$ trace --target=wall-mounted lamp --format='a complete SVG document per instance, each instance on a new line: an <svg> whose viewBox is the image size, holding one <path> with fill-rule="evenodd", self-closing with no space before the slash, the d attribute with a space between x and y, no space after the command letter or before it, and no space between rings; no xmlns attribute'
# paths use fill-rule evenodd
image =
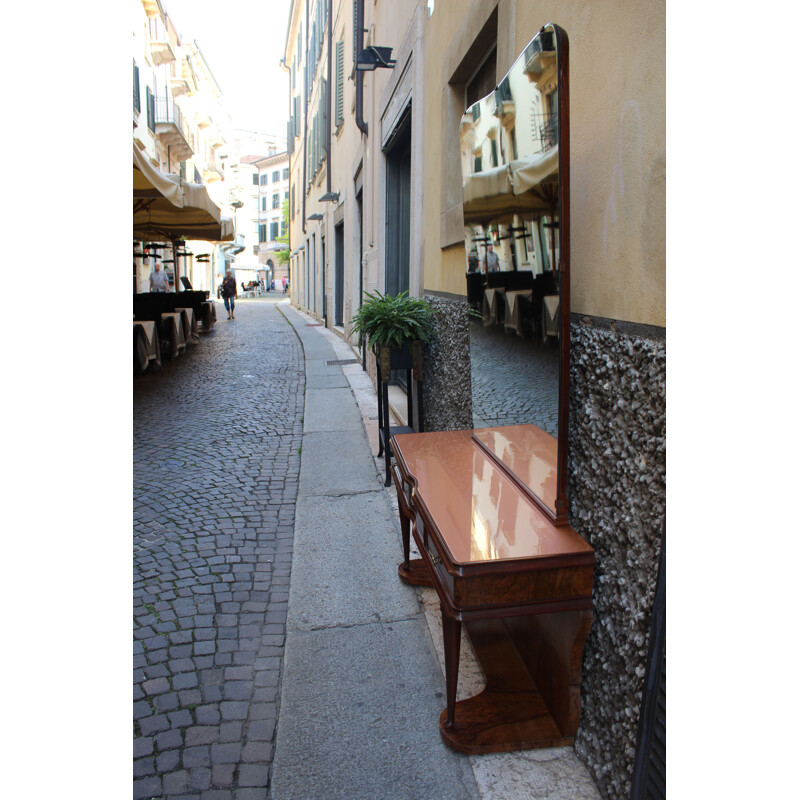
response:
<svg viewBox="0 0 800 800"><path fill-rule="evenodd" d="M308 216L308 221L314 220L318 221L323 219L323 215L318 213L316 213Z"/></svg>
<svg viewBox="0 0 800 800"><path fill-rule="evenodd" d="M319 199L322 202L338 202L340 196L338 192L329 192L322 195Z"/></svg>
<svg viewBox="0 0 800 800"><path fill-rule="evenodd" d="M367 46L359 54L355 66L356 71L372 71L378 68L393 68L397 62L391 59L392 47Z"/></svg>

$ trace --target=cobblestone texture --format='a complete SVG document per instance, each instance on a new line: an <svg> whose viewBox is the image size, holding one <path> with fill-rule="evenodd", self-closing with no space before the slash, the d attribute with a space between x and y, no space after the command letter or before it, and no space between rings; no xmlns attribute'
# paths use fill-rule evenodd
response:
<svg viewBox="0 0 800 800"><path fill-rule="evenodd" d="M502 325L484 327L481 320L470 319L469 325L473 414L473 425L477 427L531 423L557 437L558 423L559 347L547 346L511 332L507 333Z"/></svg>
<svg viewBox="0 0 800 800"><path fill-rule="evenodd" d="M161 372L135 377L133 397L134 458L133 707L134 749L134 798L226 798L265 797L272 757L279 681L284 646L295 505L298 487L305 377L302 347L290 326L268 298L237 303L235 321L227 321L219 303L217 326Z"/></svg>

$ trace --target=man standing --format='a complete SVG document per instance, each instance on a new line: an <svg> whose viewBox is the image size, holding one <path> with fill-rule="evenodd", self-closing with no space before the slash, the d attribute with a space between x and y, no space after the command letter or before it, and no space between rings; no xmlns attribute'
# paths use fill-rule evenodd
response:
<svg viewBox="0 0 800 800"><path fill-rule="evenodd" d="M169 289L169 280L166 272L162 271L160 262L156 261L154 269L149 278L151 292L167 292Z"/></svg>
<svg viewBox="0 0 800 800"><path fill-rule="evenodd" d="M487 272L495 272L499 271L499 261L498 256L494 253L492 244L489 244L487 249L486 262L486 268Z"/></svg>

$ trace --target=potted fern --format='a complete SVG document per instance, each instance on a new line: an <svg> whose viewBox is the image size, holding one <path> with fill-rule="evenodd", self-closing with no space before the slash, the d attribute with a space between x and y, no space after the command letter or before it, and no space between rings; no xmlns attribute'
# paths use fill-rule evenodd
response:
<svg viewBox="0 0 800 800"><path fill-rule="evenodd" d="M432 333L432 319L433 311L429 303L423 299L409 297L406 291L394 297L376 292L366 294L367 300L351 319L352 331L359 334L359 345L365 340L376 356L382 374L388 376L392 368L401 368L409 366L408 361L414 351L415 369L421 363L421 343L430 341Z"/></svg>

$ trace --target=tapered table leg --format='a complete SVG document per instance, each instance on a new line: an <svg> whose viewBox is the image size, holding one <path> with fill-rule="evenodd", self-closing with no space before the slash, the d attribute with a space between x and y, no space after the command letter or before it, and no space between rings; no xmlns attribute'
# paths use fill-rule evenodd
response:
<svg viewBox="0 0 800 800"><path fill-rule="evenodd" d="M453 727L458 679L461 632L461 622L450 617L442 607L443 637L445 664L447 711L445 722L446 727Z"/></svg>

